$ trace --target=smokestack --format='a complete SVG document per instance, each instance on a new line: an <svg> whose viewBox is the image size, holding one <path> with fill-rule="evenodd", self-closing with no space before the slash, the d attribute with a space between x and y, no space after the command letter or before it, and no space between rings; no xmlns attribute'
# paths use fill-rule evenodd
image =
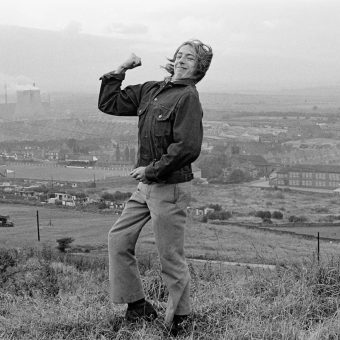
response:
<svg viewBox="0 0 340 340"><path fill-rule="evenodd" d="M8 102L7 95L7 86L6 82L4 86L5 92L5 104L9 103Z"/></svg>

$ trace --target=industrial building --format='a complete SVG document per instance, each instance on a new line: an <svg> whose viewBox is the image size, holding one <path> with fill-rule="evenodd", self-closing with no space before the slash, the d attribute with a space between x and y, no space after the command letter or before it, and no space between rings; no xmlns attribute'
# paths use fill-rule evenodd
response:
<svg viewBox="0 0 340 340"><path fill-rule="evenodd" d="M27 86L19 88L16 92L16 103L9 103L7 95L7 88L5 85L5 102L0 104L0 119L15 119L38 118L45 117L49 110L50 105L49 102L42 102L40 91L40 89L33 84L32 86Z"/></svg>
<svg viewBox="0 0 340 340"><path fill-rule="evenodd" d="M329 189L333 190L340 187L340 165L312 165L300 164L298 165L284 167L277 171L277 186L311 188L325 189Z"/></svg>

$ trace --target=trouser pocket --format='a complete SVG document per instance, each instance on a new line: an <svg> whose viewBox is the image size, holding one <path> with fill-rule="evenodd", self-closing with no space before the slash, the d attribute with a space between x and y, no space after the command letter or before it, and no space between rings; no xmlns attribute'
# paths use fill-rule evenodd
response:
<svg viewBox="0 0 340 340"><path fill-rule="evenodd" d="M179 183L175 184L175 204L181 209L186 211L187 207L190 206L191 198L191 182L182 182L184 183Z"/></svg>

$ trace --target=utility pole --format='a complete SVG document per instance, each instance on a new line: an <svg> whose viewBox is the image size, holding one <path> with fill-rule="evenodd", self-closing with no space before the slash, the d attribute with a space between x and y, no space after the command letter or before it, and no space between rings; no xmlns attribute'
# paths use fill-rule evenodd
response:
<svg viewBox="0 0 340 340"><path fill-rule="evenodd" d="M39 213L37 209L37 228L38 240L40 243L40 233L39 218Z"/></svg>

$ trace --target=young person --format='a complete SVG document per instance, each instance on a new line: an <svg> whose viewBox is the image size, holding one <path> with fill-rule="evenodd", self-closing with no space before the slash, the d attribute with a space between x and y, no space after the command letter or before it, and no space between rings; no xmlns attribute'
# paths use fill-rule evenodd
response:
<svg viewBox="0 0 340 340"><path fill-rule="evenodd" d="M121 90L121 86L126 71L141 65L141 60L134 53L114 71L103 75L98 102L99 109L104 113L120 116L138 116L138 144L137 165L129 174L139 182L136 190L128 201L120 217L110 231L108 235L110 292L113 303L127 303L126 320L133 321L139 318L150 320L157 317L157 313L150 302L146 302L135 256L135 244L144 225L151 219L160 260L163 279L167 287L169 294L165 316L165 323L175 331L191 312L190 297L190 276L184 253L184 237L186 222L186 211L190 198L190 182L193 178L191 163L196 160L200 153L203 135L202 118L203 112L195 84L203 78L209 67L213 55L211 47L198 40L191 40L181 44L168 64L164 67L171 75L163 81L151 81L138 85L128 86Z"/></svg>

